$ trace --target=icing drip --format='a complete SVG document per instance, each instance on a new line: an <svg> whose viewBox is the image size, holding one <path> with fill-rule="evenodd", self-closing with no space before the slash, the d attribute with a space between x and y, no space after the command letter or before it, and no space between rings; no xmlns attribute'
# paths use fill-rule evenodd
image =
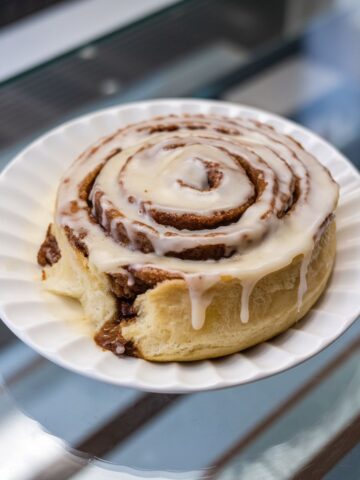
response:
<svg viewBox="0 0 360 480"><path fill-rule="evenodd" d="M309 265L311 260L312 254L313 249L310 249L310 251L304 254L304 256L301 263L300 270L300 277L298 289L297 302L297 309L299 312L302 306L303 298L307 290L307 278L306 280Z"/></svg>
<svg viewBox="0 0 360 480"><path fill-rule="evenodd" d="M206 311L207 308L211 303L213 295L209 290L219 280L219 276L212 277L192 276L187 275L184 277L188 287L191 306L191 319L192 327L196 330L201 329L205 323Z"/></svg>
<svg viewBox="0 0 360 480"><path fill-rule="evenodd" d="M135 283L135 279L132 273L131 272L127 272L127 285L130 287L134 285Z"/></svg>
<svg viewBox="0 0 360 480"><path fill-rule="evenodd" d="M286 267L297 255L303 255L297 299L300 310L307 287L306 277L314 243L337 204L338 188L327 170L297 142L267 125L244 118L228 118L212 115L173 115L149 120L126 127L91 147L78 158L67 172L58 192L55 223L72 229L75 236L80 237L89 252L89 262L102 272L113 274L148 268L170 273L173 278L183 278L188 286L193 329L200 329L204 324L207 308L212 301L211 287L223 276L240 280L242 285L240 319L245 324L249 319L249 300L255 284L266 275ZM87 178L93 179L87 199L80 190ZM128 274L128 286L134 285L135 279ZM89 218L90 204L94 218Z"/></svg>
<svg viewBox="0 0 360 480"><path fill-rule="evenodd" d="M122 345L117 345L115 351L115 352L117 355L121 355L125 353L125 347Z"/></svg>
<svg viewBox="0 0 360 480"><path fill-rule="evenodd" d="M219 276L211 277L204 277L196 275L186 275L185 280L189 290L190 301L191 305L191 323L194 330L200 330L204 326L207 308L210 304L213 298L212 293L208 290L219 280Z"/></svg>
<svg viewBox="0 0 360 480"><path fill-rule="evenodd" d="M240 314L240 321L243 323L247 323L249 319L249 302L251 294L257 282L257 280L250 280L246 281L242 281L241 283L242 287L241 299Z"/></svg>

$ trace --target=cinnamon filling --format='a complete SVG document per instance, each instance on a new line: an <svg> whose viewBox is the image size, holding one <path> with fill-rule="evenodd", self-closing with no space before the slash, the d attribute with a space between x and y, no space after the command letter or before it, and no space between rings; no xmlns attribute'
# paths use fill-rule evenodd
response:
<svg viewBox="0 0 360 480"><path fill-rule="evenodd" d="M89 254L88 249L84 241L83 240L86 236L87 235L86 231L83 231L78 234L75 233L73 229L66 225L64 228L67 237L71 245L76 249L80 251L87 258Z"/></svg>
<svg viewBox="0 0 360 480"><path fill-rule="evenodd" d="M55 237L51 232L51 223L48 227L45 238L39 249L37 256L37 260L39 265L43 267L47 266L51 266L58 262L61 257L61 253L57 241Z"/></svg>
<svg viewBox="0 0 360 480"><path fill-rule="evenodd" d="M95 342L102 348L110 351L119 356L123 354L133 356L138 356L136 348L131 341L126 341L122 336L120 323L124 321L131 321L131 319L135 318L136 314L131 303L127 300L121 299L123 300L118 300L117 310L118 314L115 318L104 323L104 324L96 333L94 337Z"/></svg>

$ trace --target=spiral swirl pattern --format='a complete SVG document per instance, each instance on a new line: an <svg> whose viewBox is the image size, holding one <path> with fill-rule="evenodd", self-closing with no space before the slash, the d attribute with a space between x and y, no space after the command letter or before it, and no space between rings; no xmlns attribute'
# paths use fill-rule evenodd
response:
<svg viewBox="0 0 360 480"><path fill-rule="evenodd" d="M337 205L338 189L329 172L295 140L265 124L249 119L184 114L158 117L128 126L101 140L84 152L73 164L62 181L58 192L55 221L65 232L70 242L100 271L108 274L112 291L127 309L138 295L165 279L184 279L188 285L194 329L202 327L210 297L206 294L219 279L239 279L242 285L241 321L246 322L249 316L248 301L253 287L260 278L290 264L295 257L302 256L298 295L299 307L306 289L306 273L316 239Z"/></svg>
<svg viewBox="0 0 360 480"><path fill-rule="evenodd" d="M126 127L103 139L83 153L72 166L63 180L58 192L56 221L68 230L70 240L106 272L136 271L139 277L142 271L161 271L161 278L179 278L189 273L200 274L206 269L217 274L228 273L239 278L244 271L259 270L259 260L265 274L289 262L297 255L309 250L317 231L336 206L337 188L328 171L295 140L274 130L271 126L248 119L195 115L170 116L158 117ZM278 249L283 249L281 259L276 263Z"/></svg>
<svg viewBox="0 0 360 480"><path fill-rule="evenodd" d="M218 259L231 256L252 247L277 226L285 215L289 216L306 202L310 186L308 155L294 140L277 133L270 127L255 121L198 116L191 116L158 118L128 127L103 140L84 154L75 164L72 171L64 181L59 196L60 221L73 226L79 220L76 230L87 231L86 219L89 224L96 221L106 235L112 237L113 241L133 250L193 260Z"/></svg>

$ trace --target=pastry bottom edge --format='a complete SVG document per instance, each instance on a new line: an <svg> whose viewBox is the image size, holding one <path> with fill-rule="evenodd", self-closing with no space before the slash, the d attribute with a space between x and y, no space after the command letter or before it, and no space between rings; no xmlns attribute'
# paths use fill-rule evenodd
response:
<svg viewBox="0 0 360 480"><path fill-rule="evenodd" d="M336 246L336 232L335 221L331 221L315 246L307 273L307 289L300 309L298 311L297 296L300 276L301 256L295 258L290 265L259 280L250 296L249 307L249 321L245 323L240 322L241 284L237 279L221 280L212 287L212 301L207 309L205 323L202 329L194 330L191 324L191 306L188 290L184 281L179 279L165 280L136 297L126 318L119 316L118 301L112 292L108 276L96 270L80 250L74 247L61 227L52 224L51 232L55 237L62 257L54 265L45 267L44 287L52 292L78 299L82 304L85 315L94 326L96 332L94 338L98 344L118 355L126 354L157 362L180 361L193 361L221 357L241 351L270 339L287 330L305 315L325 290L334 263ZM107 329L110 336L106 339L103 334Z"/></svg>

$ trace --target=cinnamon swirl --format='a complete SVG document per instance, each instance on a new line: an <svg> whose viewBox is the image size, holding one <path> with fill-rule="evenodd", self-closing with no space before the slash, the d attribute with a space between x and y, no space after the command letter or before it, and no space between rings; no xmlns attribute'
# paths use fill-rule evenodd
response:
<svg viewBox="0 0 360 480"><path fill-rule="evenodd" d="M54 219L37 258L45 271L45 285L47 289L79 299L85 312L96 328L95 340L101 346L118 354L129 354L156 361L187 361L226 355L259 343L287 329L305 314L324 290L335 258L335 228L334 213L338 198L338 187L327 170L295 140L274 130L271 126L248 119L195 115L169 116L152 119L128 126L101 140L84 152L70 167L59 186Z"/></svg>

